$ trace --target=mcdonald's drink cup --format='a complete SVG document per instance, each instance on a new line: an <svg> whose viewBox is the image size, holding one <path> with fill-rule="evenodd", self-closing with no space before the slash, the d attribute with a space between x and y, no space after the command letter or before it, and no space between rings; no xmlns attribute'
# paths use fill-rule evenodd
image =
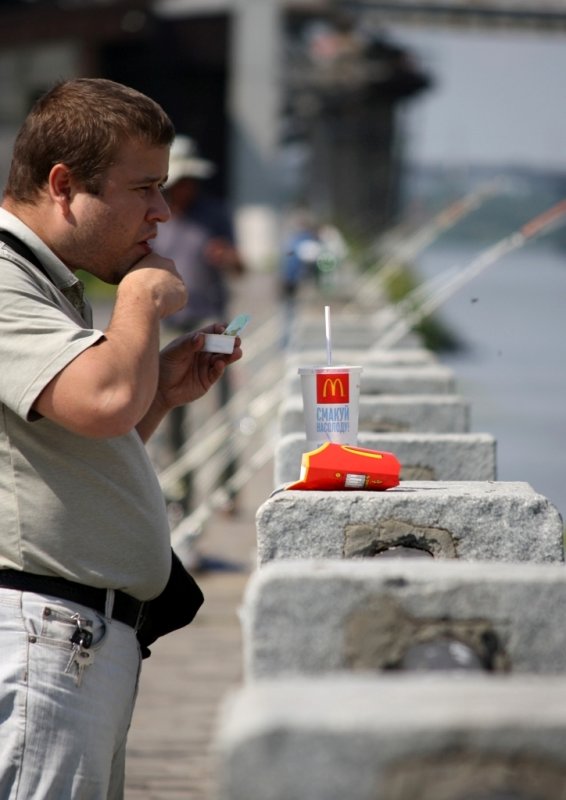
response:
<svg viewBox="0 0 566 800"><path fill-rule="evenodd" d="M309 445L316 446L328 441L340 444L357 445L358 431L360 381L362 367L358 366L307 366L297 368L301 379L306 436Z"/></svg>

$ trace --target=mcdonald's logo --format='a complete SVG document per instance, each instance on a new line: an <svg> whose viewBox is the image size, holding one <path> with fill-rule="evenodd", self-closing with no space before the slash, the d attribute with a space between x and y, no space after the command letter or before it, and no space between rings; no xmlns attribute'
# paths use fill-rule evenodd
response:
<svg viewBox="0 0 566 800"><path fill-rule="evenodd" d="M330 375L324 373L320 373L316 375L317 382L316 386L317 404L336 404L349 403L349 373L334 373Z"/></svg>

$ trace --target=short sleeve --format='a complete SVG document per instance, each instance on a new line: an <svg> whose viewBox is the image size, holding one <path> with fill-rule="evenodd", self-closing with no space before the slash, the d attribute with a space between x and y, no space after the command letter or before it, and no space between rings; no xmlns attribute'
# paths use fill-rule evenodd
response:
<svg viewBox="0 0 566 800"><path fill-rule="evenodd" d="M45 386L68 364L82 352L104 337L104 332L84 326L65 309L66 302L55 287L41 275L35 276L11 261L0 259L0 401L21 417L29 418L32 405Z"/></svg>

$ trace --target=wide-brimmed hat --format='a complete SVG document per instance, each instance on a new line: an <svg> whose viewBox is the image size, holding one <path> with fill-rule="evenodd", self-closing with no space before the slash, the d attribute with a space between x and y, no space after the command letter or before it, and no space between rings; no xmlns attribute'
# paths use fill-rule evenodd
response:
<svg viewBox="0 0 566 800"><path fill-rule="evenodd" d="M209 178L215 171L216 167L211 161L204 159L200 156L197 143L191 137L184 135L177 135L172 143L170 151L169 168L169 173L166 185L167 188L182 178L188 177L192 178L203 179Z"/></svg>

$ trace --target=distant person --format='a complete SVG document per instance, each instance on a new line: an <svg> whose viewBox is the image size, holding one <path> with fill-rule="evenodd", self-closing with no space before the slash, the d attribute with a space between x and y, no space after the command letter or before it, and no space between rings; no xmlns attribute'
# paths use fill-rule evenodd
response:
<svg viewBox="0 0 566 800"><path fill-rule="evenodd" d="M280 264L279 280L280 294L284 309L284 323L283 346L288 344L295 315L297 299L301 288L307 281L317 280L317 261L321 253L322 245L318 223L312 214L306 210L300 210L291 217L288 231L284 239Z"/></svg>
<svg viewBox="0 0 566 800"><path fill-rule="evenodd" d="M337 227L328 223L320 223L309 209L302 209L292 215L284 241L280 264L279 285L284 308L284 324L283 347L288 345L295 316L297 300L302 286L310 282L318 289L322 291L330 288L347 256L348 250L345 239Z"/></svg>
<svg viewBox="0 0 566 800"><path fill-rule="evenodd" d="M246 272L244 262L237 246L233 222L225 203L207 190L206 182L214 174L216 167L212 162L201 157L196 142L189 136L177 134L171 148L168 179L165 189L165 196L171 212L171 219L160 227L155 243L156 252L173 260L188 289L188 301L184 307L164 321L164 326L175 335L195 329L212 320L228 321L230 293L229 280ZM175 456L181 450L189 433L188 419L184 408L177 408L170 413L168 421L169 444ZM226 372L218 385L220 406L225 406L231 394L230 377ZM191 505L191 480L185 481L185 497L182 504L187 511ZM233 473L235 465L232 461L221 478L226 479Z"/></svg>

